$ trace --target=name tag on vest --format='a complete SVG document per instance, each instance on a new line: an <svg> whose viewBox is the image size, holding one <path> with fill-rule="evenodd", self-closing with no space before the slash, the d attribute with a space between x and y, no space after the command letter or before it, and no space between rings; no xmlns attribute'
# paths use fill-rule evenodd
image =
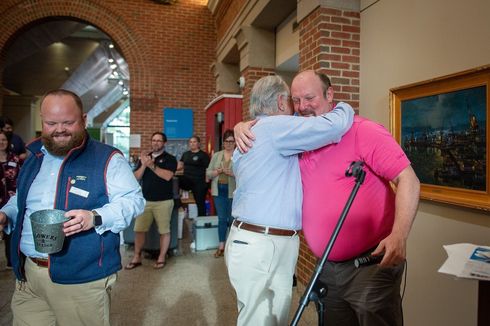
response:
<svg viewBox="0 0 490 326"><path fill-rule="evenodd" d="M74 186L71 186L69 192L80 196L87 198L89 194L89 192L81 189Z"/></svg>

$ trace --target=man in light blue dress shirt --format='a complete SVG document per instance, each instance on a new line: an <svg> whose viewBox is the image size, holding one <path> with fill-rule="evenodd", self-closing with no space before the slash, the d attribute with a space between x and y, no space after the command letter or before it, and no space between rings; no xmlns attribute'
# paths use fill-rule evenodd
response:
<svg viewBox="0 0 490 326"><path fill-rule="evenodd" d="M85 129L86 118L80 98L68 90L56 90L48 93L41 102L42 136L28 145L29 155L19 175L17 192L0 211L0 227L12 234L12 262L17 284L11 303L15 325L109 325L110 293L116 278L117 271L121 269L121 259L119 251L119 233L129 225L132 219L143 211L145 203L141 190L128 163L117 149L91 139ZM64 210L68 221L64 223L63 230L66 236L63 247L60 252L49 254L38 252L35 247L30 219L32 212L53 208Z"/></svg>
<svg viewBox="0 0 490 326"><path fill-rule="evenodd" d="M250 111L252 118L257 118L257 122L252 129L256 139L254 145L247 153L243 154L236 150L233 156L234 170L237 186L234 196L232 214L235 218L226 246L225 255L230 280L236 292L239 313L237 325L287 325L291 300L292 282L299 249L299 238L297 233L301 228L302 190L298 158L299 153L316 149L340 140L343 134L348 131L352 124L354 113L353 109L346 103L341 103L329 113L312 118L293 117L287 84L278 76L266 76L256 82L252 90L250 101Z"/></svg>

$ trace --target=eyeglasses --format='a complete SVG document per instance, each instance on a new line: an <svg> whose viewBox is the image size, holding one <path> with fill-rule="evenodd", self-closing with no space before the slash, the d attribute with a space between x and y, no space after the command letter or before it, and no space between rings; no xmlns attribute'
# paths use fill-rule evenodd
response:
<svg viewBox="0 0 490 326"><path fill-rule="evenodd" d="M235 143L235 140L225 140L224 143L230 143L228 144L232 143Z"/></svg>
<svg viewBox="0 0 490 326"><path fill-rule="evenodd" d="M153 142L158 142L161 143L159 142L163 143L165 141L161 140L150 140Z"/></svg>

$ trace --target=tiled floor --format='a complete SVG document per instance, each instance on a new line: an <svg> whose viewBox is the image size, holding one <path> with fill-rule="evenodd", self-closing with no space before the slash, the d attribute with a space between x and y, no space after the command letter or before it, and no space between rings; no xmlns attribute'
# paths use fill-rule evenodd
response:
<svg viewBox="0 0 490 326"><path fill-rule="evenodd" d="M235 325L237 312L235 294L229 283L223 258L213 258L213 251L191 252L189 248L189 241L179 239L178 255L169 259L165 268L161 270L154 270L152 266L154 261L147 259L143 260L143 265L131 271L123 270L118 273L118 280L112 296L111 325L115 326L122 325L150 326L169 325L197 325L202 326L221 325L226 326ZM5 262L3 242L0 242L0 325L11 325L10 299L14 288L14 280L12 272L5 270ZM314 305L310 304L306 309L299 325L317 325L316 315ZM290 314L294 314L299 302L299 298L303 292L303 287L299 286L293 289L293 302ZM132 256L132 249L122 245L121 250L123 258L123 264L129 262Z"/></svg>

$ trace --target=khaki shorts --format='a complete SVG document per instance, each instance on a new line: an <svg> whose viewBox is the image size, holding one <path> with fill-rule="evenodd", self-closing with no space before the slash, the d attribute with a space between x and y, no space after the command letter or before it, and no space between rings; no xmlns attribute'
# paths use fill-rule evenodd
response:
<svg viewBox="0 0 490 326"><path fill-rule="evenodd" d="M146 201L144 212L139 216L136 219L134 227L134 232L148 232L148 231L154 219L155 220L160 234L165 234L170 232L170 224L171 216L174 204L174 199L162 201Z"/></svg>

